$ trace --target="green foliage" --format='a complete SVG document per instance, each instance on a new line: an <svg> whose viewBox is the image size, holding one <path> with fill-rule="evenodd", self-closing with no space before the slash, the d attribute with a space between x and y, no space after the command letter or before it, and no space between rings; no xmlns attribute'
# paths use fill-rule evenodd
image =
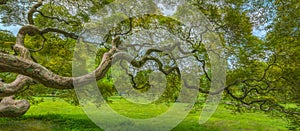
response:
<svg viewBox="0 0 300 131"><path fill-rule="evenodd" d="M299 0L292 0L282 1L278 0L270 1L228 0L222 2L218 1L202 0L188 0L202 12L215 27L212 31L218 33L223 43L225 50L224 57L228 60L226 85L230 85L238 80L237 84L233 84L228 90L233 94L225 93L225 100L232 105L227 107L238 112L256 111L261 110L259 102L251 105L246 105L237 99L229 95L234 95L238 97L243 97L246 87L253 90L242 100L250 102L254 100L267 100L270 102L265 105L273 109L270 114L273 115L288 118L292 124L291 129L299 129L299 115L296 116L279 112L275 105L284 105L283 108L289 111L294 111L299 113L300 99L300 68L299 64L300 58L300 32L299 28L300 24L300 4ZM63 1L53 0L49 3L45 2L45 4L38 9L42 14L37 12L34 16L35 25L41 29L50 28L54 28L73 33L78 34L82 31L84 23L91 20L91 15L97 16L99 10L114 0L84 0L80 1L70 0ZM97 48L96 53L97 57L95 61L96 64L91 66L86 64L93 60L87 59L93 52L88 53L79 57L84 60L83 65L91 67L87 71L91 71L100 64L103 55L111 46L112 37L119 33L125 39L142 30L146 30L162 28L179 37L188 35L181 27L182 23L172 18L161 15L161 11L156 14L149 14L138 17L129 18L125 15L121 13L117 13L112 17L105 18L107 25L121 19L122 21L108 32L105 43ZM45 39L41 36L26 36L25 42L25 46L32 50L37 50L43 47L40 51L31 53L38 63L44 66L55 73L64 76L72 76L72 60L75 46L77 41L55 33L44 34ZM8 0L7 4L0 5L1 23L7 25L24 25L26 22L26 13L33 4L33 0L22 3L18 3L19 1ZM30 87L18 94L19 98L25 98L30 100L35 103L31 96L45 96L49 95L58 96L73 104L79 104L74 90L63 91L48 89L39 84L30 86ZM194 55L205 61L206 65L205 69L208 74L203 74L200 79L200 87L208 91L210 86L211 69L210 60L204 45L201 41L194 41L192 46ZM173 103L177 98L182 84L178 75L172 73L166 76L167 83L165 91L156 103ZM116 92L109 72L104 79L97 82L99 88L106 100ZM15 42L16 39L11 32L0 30L0 45L1 51L8 53L13 53L11 48L14 43L6 43L9 42ZM144 92L148 91L152 87L144 84L149 83L149 75L153 72L150 70L138 72L134 77L139 91ZM259 38L253 35L253 29L258 28L259 24L267 34L266 38ZM6 82L12 82L15 78L17 74L9 73L0 73L0 77ZM200 95L196 105L201 108L204 101L202 99L206 95ZM195 13L191 11L184 14L175 13L175 15L191 15ZM293 104L296 106L290 107L286 106L286 104ZM169 65L168 60L163 63ZM105 25L95 25L98 26L105 27ZM179 5L178 10L182 9ZM117 12L115 9L111 12ZM163 1L167 3L171 1ZM201 67L203 63L198 65ZM155 5L148 5L151 7Z"/></svg>
<svg viewBox="0 0 300 131"><path fill-rule="evenodd" d="M35 20L36 26L46 28L53 28L62 27L60 28L68 32L79 33L81 30L83 28L81 23L86 22L89 20L88 14L81 12L74 15L75 14L71 14L71 11L68 10L66 6L61 5L57 6L54 6L50 4L46 4L39 10L46 16L51 16L59 18L57 19L52 19L46 18L40 14L38 14L34 20Z"/></svg>
<svg viewBox="0 0 300 131"><path fill-rule="evenodd" d="M8 53L13 52L12 47L14 46L16 39L14 35L13 36L12 32L4 30L0 30L0 51L3 52Z"/></svg>
<svg viewBox="0 0 300 131"><path fill-rule="evenodd" d="M71 70L74 47L76 42L75 40L69 39L64 40L58 36L52 35L50 34L46 36L51 38L46 40L48 41L43 43L44 40L43 40L41 36L32 36L34 37L27 36L25 40L25 44L28 48L32 50L36 50L42 48L42 50L37 52L33 52L31 53L34 58L42 65L46 67L50 70L60 75L68 76L72 76Z"/></svg>
<svg viewBox="0 0 300 131"><path fill-rule="evenodd" d="M101 93L105 100L108 100L108 97L112 96L117 92L115 88L114 89L114 85L111 79L103 79L99 81L97 81L97 83L98 87Z"/></svg>
<svg viewBox="0 0 300 131"><path fill-rule="evenodd" d="M0 73L0 77L2 81L7 82L11 82L15 80L17 75L18 74L10 73Z"/></svg>

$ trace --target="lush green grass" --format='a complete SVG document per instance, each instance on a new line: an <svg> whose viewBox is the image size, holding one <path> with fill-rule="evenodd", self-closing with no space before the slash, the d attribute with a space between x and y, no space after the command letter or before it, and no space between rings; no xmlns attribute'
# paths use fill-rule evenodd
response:
<svg viewBox="0 0 300 131"><path fill-rule="evenodd" d="M33 105L27 113L23 117L17 118L0 118L0 130L7 131L13 131L17 130L32 131L63 130L102 130L94 124L83 112L80 107L73 106L69 104L58 98L53 101L52 98L45 98L45 102L43 102L37 105ZM204 130L259 130L263 131L268 130L272 131L275 130L287 130L287 122L283 120L269 117L262 113L249 113L233 115L230 111L225 109L223 106L219 106L219 108L208 122L202 125L198 125L199 113L190 113L186 119L175 128L173 129L174 131L191 130L195 131ZM137 107L138 105L129 103L124 100L120 99L113 99L113 104L111 104L111 107L118 112L123 115L135 118L147 118L152 117L158 115L162 113L168 109L168 105L160 104L162 105L150 105ZM143 114L147 111L147 115Z"/></svg>

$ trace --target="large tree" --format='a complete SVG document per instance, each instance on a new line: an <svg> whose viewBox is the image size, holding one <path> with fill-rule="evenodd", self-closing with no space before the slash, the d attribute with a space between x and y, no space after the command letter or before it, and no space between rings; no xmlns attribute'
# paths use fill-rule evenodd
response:
<svg viewBox="0 0 300 131"><path fill-rule="evenodd" d="M14 117L23 115L30 107L26 100L14 100L13 95L25 90L24 87L37 84L41 84L46 87L58 89L74 89L74 82L89 83L95 74L97 80L103 79L109 72L114 54L122 50L119 46L123 40L132 35L140 29L162 28L177 36L182 40L190 44L192 49L190 53L199 61L199 66L204 72L201 77L201 88L197 89L201 94L209 94L209 86L211 82L210 63L205 47L202 40L195 40L191 34L191 29L187 31L180 27L182 23L162 15L155 15L151 14L138 17L127 16L104 36L104 41L94 42L102 48L96 51L98 64L94 71L74 78L71 74L72 52L81 32L84 28L83 24L89 21L105 6L114 1L105 0L101 1L91 0L74 1L70 0L62 1L55 0L21 1L5 0L0 3L1 20L4 25L20 25L21 27L15 39L9 32L1 31L1 45L14 43L13 50L0 52L0 71L3 78L0 82L0 117ZM223 55L229 60L226 85L221 89L225 90L225 99L233 101L228 103L237 110L246 109L262 110L268 112L276 112L280 115L285 115L299 123L299 120L299 86L299 56L299 12L299 2L291 0L287 2L271 1L254 2L245 0L239 1L214 2L203 0L191 0L191 4L201 11L215 27L212 31L219 34L222 40L225 51ZM153 61L159 70L171 79L181 73L176 66L170 66L172 59L159 59L160 50L148 49L144 54L130 63L134 67L141 67L148 61ZM134 76L128 73L131 78L132 87L137 90L147 88L147 81L142 82L145 72ZM262 28L268 33L265 40L252 35L253 28ZM171 97L177 92L169 88L165 96ZM295 108L288 108L284 103L296 104ZM165 0L165 6L173 2ZM210 94L217 94L222 91L215 91ZM157 53L157 58L153 57L152 53ZM12 75L7 79L7 73ZM125 47L130 48L129 44Z"/></svg>

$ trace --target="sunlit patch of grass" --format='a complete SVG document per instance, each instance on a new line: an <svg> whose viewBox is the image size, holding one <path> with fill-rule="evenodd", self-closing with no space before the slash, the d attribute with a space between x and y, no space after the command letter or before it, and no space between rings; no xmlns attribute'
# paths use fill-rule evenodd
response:
<svg viewBox="0 0 300 131"><path fill-rule="evenodd" d="M223 106L219 106L218 110L215 113L212 117L205 125L207 127L217 127L218 130L269 130L269 131L276 130L287 130L286 125L287 127L288 122L281 119L276 118L272 118L269 116L261 112L250 113L234 114L233 115L231 111L225 109Z"/></svg>
<svg viewBox="0 0 300 131"><path fill-rule="evenodd" d="M12 130L21 129L27 131L46 131L50 130L59 131L70 131L68 130L77 131L85 130L92 131L97 131L102 130L88 118L80 107L69 104L62 100L58 98L44 98L44 102L37 105L33 105L30 109L24 116L17 118L0 118L0 130L8 131ZM233 114L228 110L221 105L217 110L213 116L209 119L207 123L200 125L198 124L200 112L190 113L187 118L182 121L178 126L173 129L174 131L189 130L194 131L198 131L235 130L286 130L287 122L283 120L275 118L272 118L263 113L257 112L253 113ZM133 104L121 99L113 99L113 103L110 104L111 107L119 113L126 116L133 118L137 118L142 119L153 117L165 112L168 109L170 105L164 104L158 104L146 105L139 107L137 104Z"/></svg>
<svg viewBox="0 0 300 131"><path fill-rule="evenodd" d="M109 104L111 108L118 112L120 114L131 118L135 118L142 119L151 118L159 115L167 111L169 107L168 105L164 104L137 104L129 102L124 99L115 99L113 103Z"/></svg>

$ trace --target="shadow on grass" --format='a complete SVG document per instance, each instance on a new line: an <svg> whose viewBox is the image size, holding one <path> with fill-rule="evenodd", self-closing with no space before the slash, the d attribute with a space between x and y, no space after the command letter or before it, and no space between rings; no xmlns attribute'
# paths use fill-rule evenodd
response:
<svg viewBox="0 0 300 131"><path fill-rule="evenodd" d="M0 118L0 129L6 131L17 131L15 130L22 131L67 131L71 130L80 131L84 130L87 131L101 131L101 129L85 116L83 115L72 115L52 114L47 114L45 115L36 115L24 116L17 118Z"/></svg>
<svg viewBox="0 0 300 131"><path fill-rule="evenodd" d="M102 131L102 129L100 128L84 115L56 114L45 114L43 115L27 115L17 118L0 118L0 130L7 131L59 131L91 131ZM173 129L174 131L189 130L197 131L201 129L205 131L208 130L203 127L195 126L195 125L187 123Z"/></svg>

